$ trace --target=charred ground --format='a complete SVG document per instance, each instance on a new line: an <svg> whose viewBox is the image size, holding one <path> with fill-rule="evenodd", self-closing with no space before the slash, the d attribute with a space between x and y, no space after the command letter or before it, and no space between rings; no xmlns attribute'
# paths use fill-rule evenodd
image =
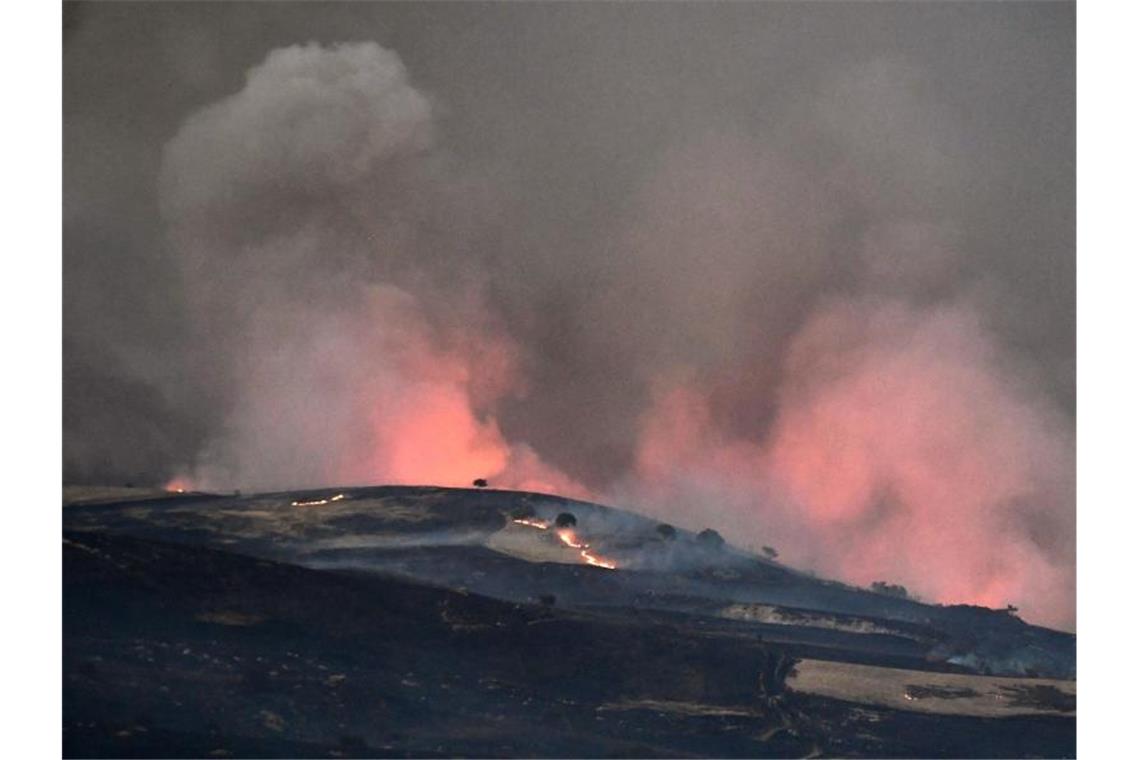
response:
<svg viewBox="0 0 1140 760"><path fill-rule="evenodd" d="M1063 661L1065 635L1034 628L1004 614L927 607L884 597L877 627L851 621L860 591L814 581L783 567L730 552L713 562L686 561L615 571L569 563L529 562L490 550L473 538L503 530L520 499L547 511L573 509L587 528L612 527L611 550L628 558L645 521L623 513L600 519L597 506L522 494L435 489L359 489L329 513L292 504L340 493L221 498L196 496L66 507L64 545L64 747L66 756L808 756L1074 756L1074 705L1043 680L1010 692L1023 713L1001 717L925 713L796 689L794 664L803 658L970 675L969 658L990 637L989 650L1015 647L991 629L1061 648L1041 662ZM774 605L771 597L809 599L813 587L820 603L730 619L720 614L725 603ZM973 647L939 616L978 616ZM954 690L916 685L925 702ZM936 661L928 653L954 649L967 656ZM843 624L820 627L821 611ZM928 609L924 619L905 604Z"/></svg>

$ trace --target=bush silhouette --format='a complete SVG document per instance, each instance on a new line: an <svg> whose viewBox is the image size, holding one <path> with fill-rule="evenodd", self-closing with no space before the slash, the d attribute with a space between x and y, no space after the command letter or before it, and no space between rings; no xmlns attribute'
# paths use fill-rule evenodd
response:
<svg viewBox="0 0 1140 760"><path fill-rule="evenodd" d="M706 529L697 534L697 540L700 544L710 548L718 549L724 547L725 541L721 535L716 531L712 529Z"/></svg>
<svg viewBox="0 0 1140 760"><path fill-rule="evenodd" d="M676 536L676 529L670 524L663 523L656 526L656 531L665 541L675 540Z"/></svg>
<svg viewBox="0 0 1140 760"><path fill-rule="evenodd" d="M884 581L876 581L871 584L871 589L877 593L904 599L909 598L908 591L904 586L895 584L889 584Z"/></svg>
<svg viewBox="0 0 1140 760"><path fill-rule="evenodd" d="M577 519L573 514L566 512L558 514L555 520L555 527L560 528L572 527L577 525Z"/></svg>
<svg viewBox="0 0 1140 760"><path fill-rule="evenodd" d="M478 478L473 481L473 486L477 488L483 488L487 487L488 483L486 479L482 478Z"/></svg>

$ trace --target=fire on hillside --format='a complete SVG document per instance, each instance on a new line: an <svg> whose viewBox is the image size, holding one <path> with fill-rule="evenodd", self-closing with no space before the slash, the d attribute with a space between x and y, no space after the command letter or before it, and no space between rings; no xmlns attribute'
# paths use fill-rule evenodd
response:
<svg viewBox="0 0 1140 760"><path fill-rule="evenodd" d="M558 538L566 547L577 550L581 559L585 564L610 570L617 570L617 563L610 559L602 557L591 551L589 544L580 540L577 535L571 528L563 527L555 531ZM533 518L513 519L513 523L541 530L549 530L551 524L544 520Z"/></svg>

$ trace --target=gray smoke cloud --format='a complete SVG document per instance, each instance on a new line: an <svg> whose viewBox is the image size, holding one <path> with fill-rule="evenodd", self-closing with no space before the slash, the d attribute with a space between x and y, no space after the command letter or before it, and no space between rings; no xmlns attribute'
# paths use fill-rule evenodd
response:
<svg viewBox="0 0 1140 760"><path fill-rule="evenodd" d="M65 47L65 478L162 482L177 474L214 488L264 488L358 482L465 482L488 475L498 484L609 498L688 527L715 526L740 545L776 545L787 560L856 582L899 581L931 600L1020 604L1030 619L1072 625L1073 531L1073 9L1067 4L610 6L168 6L91 7L72 15Z"/></svg>
<svg viewBox="0 0 1140 760"><path fill-rule="evenodd" d="M429 98L412 86L398 56L373 42L322 46L314 44L277 49L250 71L240 92L194 113L166 146L160 179L160 207L178 256L196 331L194 345L228 400L224 421L190 468L189 479L200 487L263 489L377 481L464 484L482 472L510 485L566 490L569 486L553 469L548 472L524 443L513 447L503 438L493 414L494 401L514 390L513 343L497 330L474 270L461 263L465 246L479 232L462 218L476 209L460 191L473 190L443 165L433 148L433 109Z"/></svg>

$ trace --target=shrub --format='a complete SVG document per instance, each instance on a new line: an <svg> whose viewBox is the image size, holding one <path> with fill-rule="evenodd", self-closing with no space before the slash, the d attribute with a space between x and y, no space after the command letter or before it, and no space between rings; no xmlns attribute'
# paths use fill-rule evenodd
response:
<svg viewBox="0 0 1140 760"><path fill-rule="evenodd" d="M676 539L676 529L670 524L663 523L656 526L656 531L662 539L668 541Z"/></svg>
<svg viewBox="0 0 1140 760"><path fill-rule="evenodd" d="M762 549L763 554L770 559L774 559L778 556L778 552L775 548L768 546L763 546Z"/></svg>
<svg viewBox="0 0 1140 760"><path fill-rule="evenodd" d="M712 529L706 529L697 534L697 541L702 545L710 548L719 549L724 546L725 541L721 535L716 531Z"/></svg>
<svg viewBox="0 0 1140 760"><path fill-rule="evenodd" d="M876 581L871 584L871 589L878 593L904 599L908 598L908 592L904 586L895 584L889 584L884 581Z"/></svg>
<svg viewBox="0 0 1140 760"><path fill-rule="evenodd" d="M559 514L558 514L555 520L555 527L562 528L572 527L577 525L577 519L572 513L564 512Z"/></svg>
<svg viewBox="0 0 1140 760"><path fill-rule="evenodd" d="M477 488L483 488L487 487L488 483L486 479L482 478L478 478L473 481L473 486Z"/></svg>

